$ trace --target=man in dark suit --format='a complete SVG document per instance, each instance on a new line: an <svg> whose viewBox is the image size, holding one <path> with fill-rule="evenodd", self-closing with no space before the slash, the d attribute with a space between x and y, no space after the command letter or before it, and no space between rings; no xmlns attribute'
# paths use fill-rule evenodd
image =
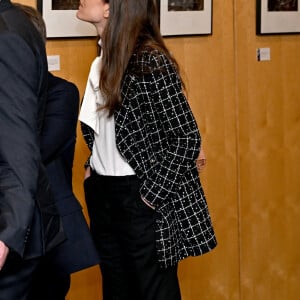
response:
<svg viewBox="0 0 300 300"><path fill-rule="evenodd" d="M61 219L54 203L46 173L42 163L40 148L40 135L46 101L47 79L47 64L45 46L39 34L23 12L13 6L10 0L0 0L0 7L0 146L0 292L0 300L21 300L26 299L33 274L40 261L40 257L52 250L65 239Z"/></svg>
<svg viewBox="0 0 300 300"><path fill-rule="evenodd" d="M77 87L72 83L49 73L48 82L48 93L45 120L42 135L41 143L42 157L45 164L48 176L53 193L56 205L62 218L64 230L67 240L46 255L43 259L35 275L33 283L32 290L28 299L33 300L47 299L52 300L64 300L70 286L70 274L98 263L98 255L90 235L89 229L82 212L82 208L72 192L72 170L76 137L76 127L78 118L79 98L79 93Z"/></svg>
<svg viewBox="0 0 300 300"><path fill-rule="evenodd" d="M27 300L64 300L70 286L70 274L99 263L98 255L90 234L89 229L84 216L82 212L82 208L75 196L72 189L72 171L76 138L76 129L78 117L79 103L79 92L76 85L62 78L54 76L48 71L48 85L45 116L41 136L41 149L42 159L45 165L51 188L55 202L62 220L66 240L43 257L34 275L30 294ZM27 15L46 43L46 27L43 19L39 12L30 6L15 4Z"/></svg>

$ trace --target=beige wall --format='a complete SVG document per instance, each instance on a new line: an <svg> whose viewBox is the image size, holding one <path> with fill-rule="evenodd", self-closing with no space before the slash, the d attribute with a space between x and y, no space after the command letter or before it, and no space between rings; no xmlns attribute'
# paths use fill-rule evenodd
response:
<svg viewBox="0 0 300 300"><path fill-rule="evenodd" d="M300 217L300 169L300 57L300 35L256 36L255 31L255 1L232 0L224 1L215 0L213 6L213 36L169 38L165 40L179 62L187 82L189 100L201 131L208 162L205 170L201 176L219 243L215 250L201 257L187 259L180 263L179 274L183 300L233 300L237 299L252 300L295 300L300 298L300 258L299 245L300 227L297 221ZM54 73L78 84L82 96L91 61L96 56L96 39L78 39L48 40L47 54L60 55L62 71ZM73 275L68 300L101 300L100 272L95 267ZM78 134L74 170L74 190L85 209L82 185L83 177L83 165L88 153L78 129ZM271 62L256 62L256 51L257 47L271 47ZM23 0L23 3L35 6L35 1Z"/></svg>

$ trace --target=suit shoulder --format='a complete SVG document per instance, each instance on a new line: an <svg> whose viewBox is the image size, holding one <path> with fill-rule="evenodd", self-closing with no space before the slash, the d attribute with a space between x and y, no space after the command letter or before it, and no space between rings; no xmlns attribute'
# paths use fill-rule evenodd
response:
<svg viewBox="0 0 300 300"><path fill-rule="evenodd" d="M66 90L70 92L78 93L78 89L76 85L72 82L65 79L64 78L55 76L49 72L48 75L48 83L49 89L53 88L62 89Z"/></svg>
<svg viewBox="0 0 300 300"><path fill-rule="evenodd" d="M48 75L48 99L59 99L61 98L66 99L70 99L64 102L66 103L70 103L70 101L77 105L78 103L79 105L79 91L77 87L74 83L67 80L63 78L55 76L49 72Z"/></svg>

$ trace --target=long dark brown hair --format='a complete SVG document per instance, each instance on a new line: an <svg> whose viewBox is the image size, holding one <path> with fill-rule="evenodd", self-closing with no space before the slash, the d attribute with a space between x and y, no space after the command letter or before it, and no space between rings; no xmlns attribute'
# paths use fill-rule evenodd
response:
<svg viewBox="0 0 300 300"><path fill-rule="evenodd" d="M103 54L103 60L99 86L106 100L104 107L109 110L110 117L121 104L121 86L122 80L130 59L138 44L140 49L146 48L158 49L166 55L173 63L175 67L179 70L177 63L168 50L160 33L156 0L103 0L109 4L109 16L107 24L102 36Z"/></svg>

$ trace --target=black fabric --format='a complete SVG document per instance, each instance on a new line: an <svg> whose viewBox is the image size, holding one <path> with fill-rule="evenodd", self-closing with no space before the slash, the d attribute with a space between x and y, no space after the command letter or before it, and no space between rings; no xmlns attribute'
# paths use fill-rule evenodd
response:
<svg viewBox="0 0 300 300"><path fill-rule="evenodd" d="M34 288L30 292L27 300L64 300L68 292L70 287L70 283L71 279L69 274L65 275L60 274L57 269L53 268L52 259L46 256L42 260L33 278Z"/></svg>
<svg viewBox="0 0 300 300"><path fill-rule="evenodd" d="M100 256L100 264L103 280L103 300L177 300L181 299L177 275L177 265L171 268L163 269L159 267L155 246L155 232L154 228L155 220L155 211L146 205L141 199L139 191L140 186L140 182L136 176L99 176L93 171L91 177L85 180L85 194L91 223L90 226L92 234Z"/></svg>
<svg viewBox="0 0 300 300"><path fill-rule="evenodd" d="M39 143L46 102L47 76L47 61L44 42L33 25L23 13L6 0L0 2L0 83L0 193L0 209L2 213L0 220L0 239L14 251L27 259L40 256L60 243L64 240L60 218L54 205L52 196L49 190L49 184L46 178L45 170L42 166Z"/></svg>
<svg viewBox="0 0 300 300"><path fill-rule="evenodd" d="M79 92L77 87L71 82L48 73L48 93L44 126L42 131L41 146L42 158L45 164L48 177L56 206L61 217L65 235L67 239L57 247L47 254L52 263L48 264L61 275L73 273L99 263L98 256L89 231L88 225L83 214L82 208L73 191L72 186L72 171L75 148L79 101Z"/></svg>
<svg viewBox="0 0 300 300"><path fill-rule="evenodd" d="M28 291L32 281L32 274L37 267L39 262L39 259L22 260L20 256L14 252L10 252L8 256L5 264L3 268L0 272L0 300L27 300Z"/></svg>
<svg viewBox="0 0 300 300"><path fill-rule="evenodd" d="M99 263L98 255L89 231L88 225L83 214L81 205L74 195L72 188L72 170L76 138L76 129L78 113L79 95L77 87L72 83L48 73L49 78L48 93L44 126L42 131L41 144L42 157L45 164L48 177L56 206L61 217L66 239L65 241L47 253L43 259L34 277L33 285L28 300L64 300L70 285L70 274Z"/></svg>

